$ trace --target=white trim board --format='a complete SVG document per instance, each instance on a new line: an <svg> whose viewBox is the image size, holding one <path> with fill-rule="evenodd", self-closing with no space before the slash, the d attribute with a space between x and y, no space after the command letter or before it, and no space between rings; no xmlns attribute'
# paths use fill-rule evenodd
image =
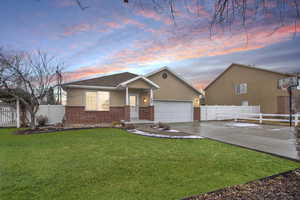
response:
<svg viewBox="0 0 300 200"><path fill-rule="evenodd" d="M124 82L119 84L117 87L124 87L130 83L131 83L139 79L142 79L148 83L156 88L160 88L159 86L152 81L143 76L139 76L135 77Z"/></svg>
<svg viewBox="0 0 300 200"><path fill-rule="evenodd" d="M63 87L70 88L75 88L90 89L98 89L111 90L115 90L119 89L116 87L112 87L100 86L96 86L80 85L66 85Z"/></svg>

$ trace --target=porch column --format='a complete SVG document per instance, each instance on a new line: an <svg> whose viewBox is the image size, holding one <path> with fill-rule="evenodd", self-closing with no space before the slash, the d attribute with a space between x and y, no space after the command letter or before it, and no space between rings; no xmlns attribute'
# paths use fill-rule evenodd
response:
<svg viewBox="0 0 300 200"><path fill-rule="evenodd" d="M150 106L153 106L153 89L151 87L150 92Z"/></svg>
<svg viewBox="0 0 300 200"><path fill-rule="evenodd" d="M17 121L17 128L20 128L20 105L19 98L17 98L16 101L16 113L17 117L16 115Z"/></svg>
<svg viewBox="0 0 300 200"><path fill-rule="evenodd" d="M126 101L126 106L129 105L128 100L128 87L126 87L126 99L125 103Z"/></svg>

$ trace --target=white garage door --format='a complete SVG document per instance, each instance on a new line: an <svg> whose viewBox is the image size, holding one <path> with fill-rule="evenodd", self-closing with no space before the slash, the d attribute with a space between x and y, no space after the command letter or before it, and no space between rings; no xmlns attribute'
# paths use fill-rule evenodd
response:
<svg viewBox="0 0 300 200"><path fill-rule="evenodd" d="M189 122L193 121L193 106L192 102L188 102L170 101L160 101L156 100L155 102L154 100L154 119L155 121L166 122Z"/></svg>

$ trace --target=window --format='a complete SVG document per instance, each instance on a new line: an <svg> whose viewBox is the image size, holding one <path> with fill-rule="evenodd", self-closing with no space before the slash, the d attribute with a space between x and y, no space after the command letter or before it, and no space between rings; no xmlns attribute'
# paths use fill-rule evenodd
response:
<svg viewBox="0 0 300 200"><path fill-rule="evenodd" d="M137 96L130 96L129 98L129 102L130 106L134 107L135 106L137 105Z"/></svg>
<svg viewBox="0 0 300 200"><path fill-rule="evenodd" d="M86 110L95 111L109 111L109 98L110 100L109 92L105 92L101 91L102 92L98 91L100 92L86 92Z"/></svg>
<svg viewBox="0 0 300 200"><path fill-rule="evenodd" d="M243 84L236 85L235 88L235 93L238 95L242 94L246 94L247 92L247 83L241 83Z"/></svg>

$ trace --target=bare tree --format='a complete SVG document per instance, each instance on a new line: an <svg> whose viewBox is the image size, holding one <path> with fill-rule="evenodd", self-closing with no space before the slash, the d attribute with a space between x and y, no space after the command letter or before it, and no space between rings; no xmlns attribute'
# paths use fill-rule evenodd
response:
<svg viewBox="0 0 300 200"><path fill-rule="evenodd" d="M278 27L270 32L274 32L284 25L289 25L293 24L295 28L295 34L297 31L297 24L300 19L300 4L299 0L119 0L123 3L134 7L145 8L150 8L160 13L164 12L168 13L173 20L175 24L177 12L180 6L188 11L192 8L198 12L198 19L202 18L201 12L204 8L211 15L210 22L210 30L212 34L216 26L220 26L224 29L228 28L230 31L232 25L241 25L245 28L254 21L264 22L268 25L270 18L270 14ZM82 0L75 0L80 9L84 10L93 5L83 6ZM88 4L88 0L83 3Z"/></svg>
<svg viewBox="0 0 300 200"><path fill-rule="evenodd" d="M30 116L30 128L35 129L36 114L38 110L40 104L46 96L55 83L56 79L56 70L62 70L62 67L57 60L53 57L51 57L46 54L39 51L31 54L27 53L11 53L0 51L0 93L5 96L9 96L14 98L18 98L25 107L25 109L29 112Z"/></svg>

